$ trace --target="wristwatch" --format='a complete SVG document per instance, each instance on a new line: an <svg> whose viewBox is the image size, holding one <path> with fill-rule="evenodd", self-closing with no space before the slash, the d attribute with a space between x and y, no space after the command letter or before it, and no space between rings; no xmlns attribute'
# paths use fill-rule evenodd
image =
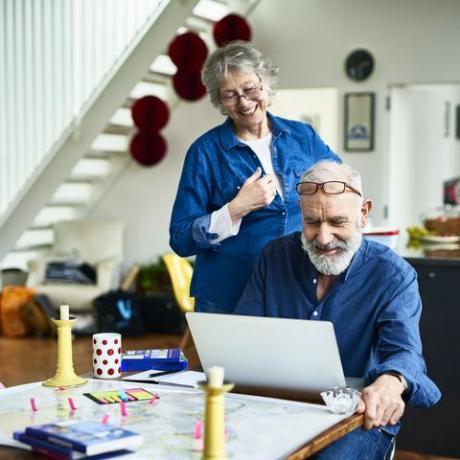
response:
<svg viewBox="0 0 460 460"><path fill-rule="evenodd" d="M407 381L403 375L397 372L396 372L390 371L392 372L386 372L385 374L393 376L397 378L401 383L403 387L403 395L408 389L408 385Z"/></svg>

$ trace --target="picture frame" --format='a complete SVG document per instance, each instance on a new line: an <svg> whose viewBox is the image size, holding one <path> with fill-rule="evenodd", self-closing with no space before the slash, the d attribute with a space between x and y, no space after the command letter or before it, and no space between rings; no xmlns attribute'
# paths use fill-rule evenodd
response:
<svg viewBox="0 0 460 460"><path fill-rule="evenodd" d="M368 92L345 93L344 106L344 150L350 152L367 152L374 150L375 124L375 93Z"/></svg>

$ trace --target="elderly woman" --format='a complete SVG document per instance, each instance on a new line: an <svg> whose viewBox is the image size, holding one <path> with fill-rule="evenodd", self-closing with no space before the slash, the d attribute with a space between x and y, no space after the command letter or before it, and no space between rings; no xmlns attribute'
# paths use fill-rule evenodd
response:
<svg viewBox="0 0 460 460"><path fill-rule="evenodd" d="M267 111L276 83L277 68L248 42L233 42L211 54L205 64L202 77L212 102L227 118L223 124L212 129L197 139L187 153L172 213L170 228L170 245L175 252L184 257L197 254L190 294L196 298L196 311L231 313L235 307L261 250L269 241L302 228L296 185L302 173L320 159L340 160L319 137L310 125L277 117Z"/></svg>

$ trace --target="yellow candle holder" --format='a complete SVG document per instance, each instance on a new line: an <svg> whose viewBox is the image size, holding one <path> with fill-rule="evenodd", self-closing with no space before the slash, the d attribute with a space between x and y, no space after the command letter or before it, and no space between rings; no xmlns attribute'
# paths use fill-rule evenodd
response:
<svg viewBox="0 0 460 460"><path fill-rule="evenodd" d="M85 384L87 380L75 374L73 364L72 347L71 328L76 319L63 320L52 318L52 322L57 325L57 338L58 342L57 359L57 365L56 374L52 377L43 382L43 386L56 387L70 387L79 386Z"/></svg>
<svg viewBox="0 0 460 460"><path fill-rule="evenodd" d="M205 391L205 407L204 430L204 440L203 459L221 460L226 458L225 439L225 424L224 420L225 412L225 394L233 389L234 383L225 383L220 387L210 387L207 383L203 382L198 385Z"/></svg>

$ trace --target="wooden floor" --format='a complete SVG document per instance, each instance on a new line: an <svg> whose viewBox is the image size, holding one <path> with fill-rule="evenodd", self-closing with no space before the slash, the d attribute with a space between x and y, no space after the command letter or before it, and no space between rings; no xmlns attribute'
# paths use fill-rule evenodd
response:
<svg viewBox="0 0 460 460"><path fill-rule="evenodd" d="M0 380L5 386L9 386L44 380L54 375L56 363L57 343L55 339L28 338L20 339L8 339L0 336ZM179 346L180 336L154 334L150 334L137 338L123 338L123 349L136 349L169 348ZM74 367L77 374L83 374L91 371L91 359L92 351L90 338L76 338L73 342L73 353ZM397 450L395 460L450 460L446 457L442 457ZM200 364L192 341L191 340L185 350L191 367L195 367ZM3 452L0 447L0 460L15 458L10 452Z"/></svg>

